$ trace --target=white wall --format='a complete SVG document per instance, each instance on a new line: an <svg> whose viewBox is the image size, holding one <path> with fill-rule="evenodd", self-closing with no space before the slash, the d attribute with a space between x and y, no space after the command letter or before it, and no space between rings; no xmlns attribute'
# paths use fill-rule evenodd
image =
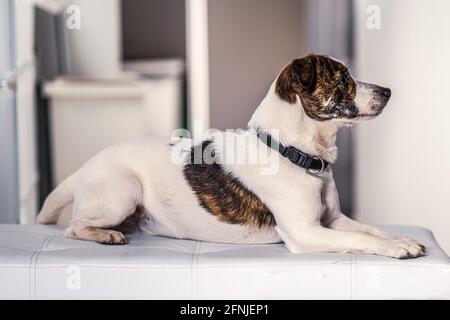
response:
<svg viewBox="0 0 450 320"><path fill-rule="evenodd" d="M384 85L391 87L393 94L388 106L380 118L359 126L356 135L356 216L359 220L374 223L420 225L431 229L444 249L450 254L450 18L450 0L414 1L410 0L380 1L355 1L356 74L359 79ZM366 26L366 7L371 4L379 5L381 9L381 30L369 30Z"/></svg>
<svg viewBox="0 0 450 320"><path fill-rule="evenodd" d="M308 20L309 6L308 1L298 0L282 0L278 1L268 0L208 0L208 13L209 67L211 103L211 127L219 129L236 128L246 128L251 115L259 104L273 81L282 69L295 58L302 56L308 52Z"/></svg>

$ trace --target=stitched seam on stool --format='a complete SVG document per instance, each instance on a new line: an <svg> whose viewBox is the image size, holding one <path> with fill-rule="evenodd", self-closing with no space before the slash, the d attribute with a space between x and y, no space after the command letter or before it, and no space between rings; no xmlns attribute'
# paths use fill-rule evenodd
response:
<svg viewBox="0 0 450 320"><path fill-rule="evenodd" d="M38 251L39 250L35 250L31 256L30 258L29 265L29 300L32 300L32 276L33 272L32 265L33 259L35 255Z"/></svg>
<svg viewBox="0 0 450 320"><path fill-rule="evenodd" d="M50 235L48 236L47 236L42 245L40 250L37 253L35 258L34 269L34 299L36 299L37 295L37 267L38 259L40 255L43 251L47 251L48 247L50 242L54 239L55 235Z"/></svg>
<svg viewBox="0 0 450 320"><path fill-rule="evenodd" d="M33 293L35 294L36 292L35 288L32 288L32 282L35 286L36 282L34 278L34 282L33 280L33 274L35 278L36 273L36 262L35 258L41 251L45 244L49 236L48 234L41 243L39 249L34 251L30 258L29 265L29 299L31 300L35 300L35 295L33 297Z"/></svg>
<svg viewBox="0 0 450 320"><path fill-rule="evenodd" d="M31 300L35 300L36 298L36 267L37 259L40 254L42 251L46 246L48 240L54 236L52 235L47 235L41 243L41 244L38 250L35 250L30 258L29 271L29 299ZM32 283L34 286L34 288L32 288ZM34 279L32 279L33 277L34 275Z"/></svg>
<svg viewBox="0 0 450 320"><path fill-rule="evenodd" d="M196 244L192 254L191 261L191 279L190 283L191 287L191 300L195 299L194 298L194 269L195 269L194 265L196 260L195 259L198 247L199 246L199 242L196 242Z"/></svg>
<svg viewBox="0 0 450 320"><path fill-rule="evenodd" d="M196 254L196 299L198 299L199 283L199 257L201 250L202 242L200 242L198 248L198 250Z"/></svg>
<svg viewBox="0 0 450 320"><path fill-rule="evenodd" d="M199 299L198 298L198 266L199 254L201 250L201 243L202 242L198 241L195 248L192 256L191 271L191 300Z"/></svg>
<svg viewBox="0 0 450 320"><path fill-rule="evenodd" d="M357 255L354 256L355 268L355 293L356 299L359 299L358 288L358 270Z"/></svg>
<svg viewBox="0 0 450 320"><path fill-rule="evenodd" d="M353 294L353 258L354 258L353 254L350 254L349 258L350 262L350 299L352 300L354 299Z"/></svg>

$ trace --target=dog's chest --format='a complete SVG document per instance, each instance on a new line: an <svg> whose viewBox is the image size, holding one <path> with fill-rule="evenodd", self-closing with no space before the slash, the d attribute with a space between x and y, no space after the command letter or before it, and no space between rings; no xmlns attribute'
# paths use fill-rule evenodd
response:
<svg viewBox="0 0 450 320"><path fill-rule="evenodd" d="M330 176L325 176L322 180L322 184L320 190L320 197L321 201L322 209L320 213L320 221L323 226L328 226L335 218L335 214L339 209L338 194L334 187L334 183L331 183L333 178Z"/></svg>

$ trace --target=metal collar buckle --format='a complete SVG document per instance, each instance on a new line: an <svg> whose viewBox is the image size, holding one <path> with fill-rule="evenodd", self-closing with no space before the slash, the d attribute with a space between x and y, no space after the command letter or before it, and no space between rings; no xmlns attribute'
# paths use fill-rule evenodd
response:
<svg viewBox="0 0 450 320"><path fill-rule="evenodd" d="M304 170L307 172L307 173L313 176L317 176L321 174L324 171L325 167L325 163L323 159L319 156L311 156L315 159L316 159L320 160L321 164L321 166L320 170L316 171L310 171L312 170L308 168Z"/></svg>

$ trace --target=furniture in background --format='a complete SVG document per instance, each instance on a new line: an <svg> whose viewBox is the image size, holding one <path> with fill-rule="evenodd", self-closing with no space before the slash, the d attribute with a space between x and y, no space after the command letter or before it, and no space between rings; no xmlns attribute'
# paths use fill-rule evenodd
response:
<svg viewBox="0 0 450 320"><path fill-rule="evenodd" d="M89 158L104 148L113 144L150 135L169 136L173 130L186 126L184 52L164 51L155 56L150 50L131 55L134 47L146 44L146 48L171 47L170 40L158 44L155 39L173 39L165 37L169 33L178 33L184 40L184 29L169 27L175 16L185 11L179 11L184 0L177 1L176 15L169 10L161 10L166 6L164 1L155 2L154 10L140 15L135 19L129 15L122 14L130 6L118 0L112 0L107 3L87 0L48 1L44 6L32 0L29 6L34 8L34 33L38 72L37 81L36 123L38 136L39 208L49 192L69 174L75 171ZM145 32L135 37L128 26L136 22L151 26L151 37L147 37L150 30L141 27ZM23 210L27 213L19 220L23 223L34 222L37 208L33 210ZM67 221L71 207L65 209L62 221ZM69 23L78 15L79 25ZM153 18L157 14L161 24L155 24ZM184 49L184 41L177 46ZM184 26L184 20L177 24Z"/></svg>
<svg viewBox="0 0 450 320"><path fill-rule="evenodd" d="M54 185L58 184L68 176L77 170L89 159L104 148L118 143L149 136L169 137L175 129L179 129L182 125L183 86L184 64L180 61L174 60L166 61L135 62L125 65L125 69L134 72L115 78L100 78L72 77L60 78L45 85L44 92L49 101L51 157ZM64 209L60 222L67 222L70 217L71 206Z"/></svg>

